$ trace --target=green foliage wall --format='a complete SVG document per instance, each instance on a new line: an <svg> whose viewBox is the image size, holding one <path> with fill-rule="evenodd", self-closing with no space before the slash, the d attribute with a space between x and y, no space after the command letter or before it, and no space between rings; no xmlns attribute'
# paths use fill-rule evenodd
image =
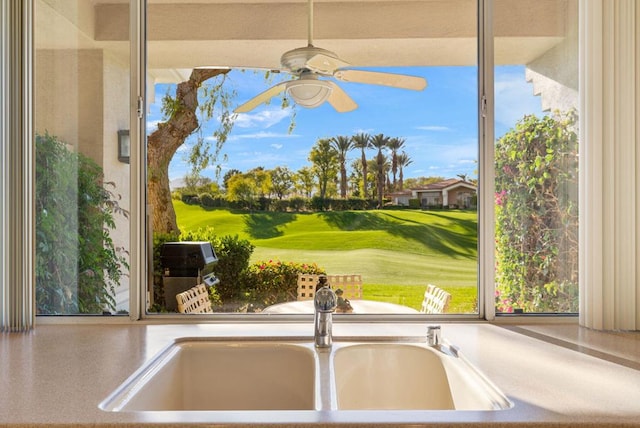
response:
<svg viewBox="0 0 640 428"><path fill-rule="evenodd" d="M115 228L114 215L129 215L118 204L118 196L114 193L115 185L104 181L102 168L89 158L69 150L66 145L55 137L46 134L36 136L36 193L35 197L36 217L36 305L38 314L98 314L107 309L115 310L115 289L120 279L129 269L124 250L115 246L109 232Z"/></svg>
<svg viewBox="0 0 640 428"><path fill-rule="evenodd" d="M498 311L510 312L517 308L526 312L577 312L578 266L578 203L577 194L578 176L578 156L577 115L573 112L542 117L526 116L511 130L498 140L495 153L496 167L496 300Z"/></svg>

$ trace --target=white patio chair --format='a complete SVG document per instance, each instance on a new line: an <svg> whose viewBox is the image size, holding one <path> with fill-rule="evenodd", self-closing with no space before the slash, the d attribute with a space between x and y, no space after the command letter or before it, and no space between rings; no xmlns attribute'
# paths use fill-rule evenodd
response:
<svg viewBox="0 0 640 428"><path fill-rule="evenodd" d="M449 303L451 299L451 294L434 285L429 284L425 292L423 301L421 307L421 313L434 314L439 314L444 313L447 311Z"/></svg>

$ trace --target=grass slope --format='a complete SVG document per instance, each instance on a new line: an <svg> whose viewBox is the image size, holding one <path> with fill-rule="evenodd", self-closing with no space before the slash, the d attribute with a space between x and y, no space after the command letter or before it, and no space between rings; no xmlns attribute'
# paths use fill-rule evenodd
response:
<svg viewBox="0 0 640 428"><path fill-rule="evenodd" d="M364 297L373 300L391 301L419 308L426 285L432 283L442 287L454 295L450 312L466 313L474 311L477 279L477 221L475 212L455 211L383 210L313 213L247 213L219 209L209 210L174 201L180 230L213 227L217 235L237 235L252 242L256 247L251 261L274 260L316 263L331 273L362 273L365 286Z"/></svg>

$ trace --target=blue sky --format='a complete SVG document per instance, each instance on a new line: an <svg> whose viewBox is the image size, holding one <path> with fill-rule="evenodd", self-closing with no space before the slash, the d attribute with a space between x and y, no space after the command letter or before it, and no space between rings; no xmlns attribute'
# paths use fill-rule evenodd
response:
<svg viewBox="0 0 640 428"><path fill-rule="evenodd" d="M311 163L307 160L310 149L318 139L342 135L349 136L362 132L406 139L404 149L413 161L404 171L404 178L426 176L456 177L460 173L475 178L477 169L477 71L475 67L410 67L404 68L376 68L371 70L394 72L422 76L428 80L428 87L423 91L412 91L365 84L338 82L360 107L351 112L338 114L328 103L314 109L295 107L295 127L292 132L288 131L293 110L280 108L279 98L246 114L240 114L218 160L222 174L232 168L244 171L260 166L271 169L277 166L286 166L295 171ZM525 114L541 114L539 98L534 96L532 86L524 80L524 67L518 66L496 67L495 89L496 101L496 135L500 136ZM228 82L237 92L237 106L270 87L274 82L266 82L261 74L233 70L229 75ZM156 102L150 105L147 127L150 133L161 119L160 104L162 97L167 91L175 92L174 85L156 85ZM192 136L178 152L170 165L170 180L182 178L189 169L183 157L196 137ZM209 139L217 124L213 118L203 129L203 135ZM215 165L201 173L215 180ZM359 152L353 151L349 160L359 158Z"/></svg>

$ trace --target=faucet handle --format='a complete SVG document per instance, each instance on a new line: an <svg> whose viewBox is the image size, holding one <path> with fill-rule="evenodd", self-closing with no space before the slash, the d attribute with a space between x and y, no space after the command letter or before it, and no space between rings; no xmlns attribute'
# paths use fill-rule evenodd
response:
<svg viewBox="0 0 640 428"><path fill-rule="evenodd" d="M336 310L337 304L337 296L333 290L328 286L324 286L317 290L315 294L314 301L314 306L316 311L323 312L332 312Z"/></svg>
<svg viewBox="0 0 640 428"><path fill-rule="evenodd" d="M430 346L436 346L440 345L442 341L441 334L441 326L439 325L429 325L427 328L427 344Z"/></svg>

